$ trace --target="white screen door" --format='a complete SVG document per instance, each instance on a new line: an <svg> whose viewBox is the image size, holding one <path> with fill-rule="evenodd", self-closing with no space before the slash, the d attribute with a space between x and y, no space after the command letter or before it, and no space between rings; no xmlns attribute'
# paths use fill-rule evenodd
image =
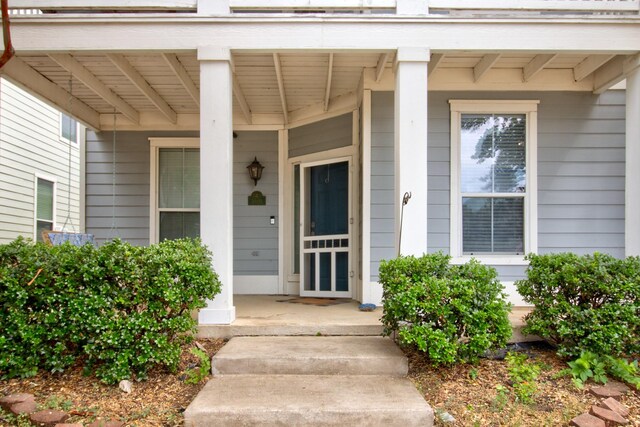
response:
<svg viewBox="0 0 640 427"><path fill-rule="evenodd" d="M322 297L352 297L352 279L353 275L351 250L352 244L351 180L351 157L322 161L323 162L302 163L300 168L301 176L301 193L300 216L301 220L300 247L300 295Z"/></svg>

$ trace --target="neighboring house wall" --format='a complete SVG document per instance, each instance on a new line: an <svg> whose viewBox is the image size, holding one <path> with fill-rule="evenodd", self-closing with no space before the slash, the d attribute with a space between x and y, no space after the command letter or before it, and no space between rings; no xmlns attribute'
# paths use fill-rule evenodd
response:
<svg viewBox="0 0 640 427"><path fill-rule="evenodd" d="M609 91L599 96L588 93L539 92L516 93L506 92L433 92L429 94L428 149L428 252L449 252L450 188L450 99L540 99L538 110L538 253L569 251L579 253L604 252L619 257L624 256L624 171L625 96L623 91ZM383 191L393 187L393 176L389 175L393 156L393 128L394 98L392 92L374 92L372 98L372 211L371 280L376 281L379 261L393 256L393 194ZM509 282L523 277L525 266L497 266L502 281Z"/></svg>
<svg viewBox="0 0 640 427"><path fill-rule="evenodd" d="M66 223L65 230L80 231L80 152L83 143L81 137L79 143L70 143L60 138L60 113L5 79L0 79L0 243L7 243L20 236L35 238L35 208L36 174L55 181L55 219L54 228L60 228ZM71 184L69 187L69 157L71 157Z"/></svg>

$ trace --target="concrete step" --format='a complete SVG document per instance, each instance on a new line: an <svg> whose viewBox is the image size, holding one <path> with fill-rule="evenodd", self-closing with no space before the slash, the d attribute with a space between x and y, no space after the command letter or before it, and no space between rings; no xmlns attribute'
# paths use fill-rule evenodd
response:
<svg viewBox="0 0 640 427"><path fill-rule="evenodd" d="M272 426L354 426L358 425L375 426L433 426L434 412L408 379L388 376L336 375L229 375L216 377L209 381L184 413L185 426L245 426L249 425Z"/></svg>
<svg viewBox="0 0 640 427"><path fill-rule="evenodd" d="M329 375L379 375L406 376L408 369L407 358L391 339L378 336L353 336L349 337L323 336L318 337L298 336L300 337L278 336L274 337L233 337L214 357L212 363L213 373L218 375L259 374Z"/></svg>

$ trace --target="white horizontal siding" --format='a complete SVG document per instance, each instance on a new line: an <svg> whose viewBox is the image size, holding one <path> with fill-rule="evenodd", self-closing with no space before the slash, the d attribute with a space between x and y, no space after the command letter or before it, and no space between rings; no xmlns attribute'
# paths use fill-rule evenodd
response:
<svg viewBox="0 0 640 427"><path fill-rule="evenodd" d="M32 238L34 234L35 181L36 174L50 177L56 180L56 226L61 226L66 223L66 229L80 231L80 175L78 146L59 139L60 116L58 111L50 107L8 81L0 79L0 243L6 243L21 235ZM69 161L71 157L71 170L69 170Z"/></svg>

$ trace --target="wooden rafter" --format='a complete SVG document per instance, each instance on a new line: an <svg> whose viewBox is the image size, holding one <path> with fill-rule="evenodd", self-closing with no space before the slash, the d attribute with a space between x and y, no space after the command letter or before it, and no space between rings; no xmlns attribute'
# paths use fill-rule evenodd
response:
<svg viewBox="0 0 640 427"><path fill-rule="evenodd" d="M388 52L380 55L377 64L375 76L375 81L378 82L381 80L385 70L385 67L391 55L392 54Z"/></svg>
<svg viewBox="0 0 640 427"><path fill-rule="evenodd" d="M252 124L252 113L248 103L247 102L244 94L238 81L237 77L234 72L232 75L233 92L239 104L243 114L248 124Z"/></svg>
<svg viewBox="0 0 640 427"><path fill-rule="evenodd" d="M288 116L288 109L283 76L281 67L280 58L278 53L274 53L273 57L278 85L283 114L284 122L287 125L289 121Z"/></svg>
<svg viewBox="0 0 640 427"><path fill-rule="evenodd" d="M635 54L637 55L627 56L619 55L612 59L594 73L594 93L599 94L604 92L613 86L626 78L626 75L640 68L640 54Z"/></svg>
<svg viewBox="0 0 640 427"><path fill-rule="evenodd" d="M577 65L573 70L574 74L574 78L577 82L581 81L590 75L606 63L612 59L616 55L590 55Z"/></svg>
<svg viewBox="0 0 640 427"><path fill-rule="evenodd" d="M135 123L139 123L139 112L117 95L78 61L68 54L53 54L48 56L68 72L69 72L118 111Z"/></svg>
<svg viewBox="0 0 640 427"><path fill-rule="evenodd" d="M428 66L428 76L430 76L437 68L444 57L444 54L432 54Z"/></svg>
<svg viewBox="0 0 640 427"><path fill-rule="evenodd" d="M527 63L523 69L523 81L526 82L530 80L537 74L544 69L544 67L557 57L557 54L539 54L534 57L529 63Z"/></svg>
<svg viewBox="0 0 640 427"><path fill-rule="evenodd" d="M42 75L17 56L15 57L2 68L2 74L9 79L49 103L75 117L82 122L94 129L100 129L100 114L81 100L73 96L68 92Z"/></svg>
<svg viewBox="0 0 640 427"><path fill-rule="evenodd" d="M107 54L107 56L112 63L150 100L171 123L177 123L177 114L169 105L149 84L144 78L129 62L122 54Z"/></svg>
<svg viewBox="0 0 640 427"><path fill-rule="evenodd" d="M198 88L196 86L186 70L175 54L163 53L162 56L191 97L198 106L200 105L200 96Z"/></svg>
<svg viewBox="0 0 640 427"><path fill-rule="evenodd" d="M333 74L333 70L334 54L330 52L328 60L327 77L325 89L324 106L324 111L328 110L331 91L331 86Z"/></svg>
<svg viewBox="0 0 640 427"><path fill-rule="evenodd" d="M500 58L500 54L486 54L476 65L473 70L474 78L476 82L482 78L493 66Z"/></svg>

